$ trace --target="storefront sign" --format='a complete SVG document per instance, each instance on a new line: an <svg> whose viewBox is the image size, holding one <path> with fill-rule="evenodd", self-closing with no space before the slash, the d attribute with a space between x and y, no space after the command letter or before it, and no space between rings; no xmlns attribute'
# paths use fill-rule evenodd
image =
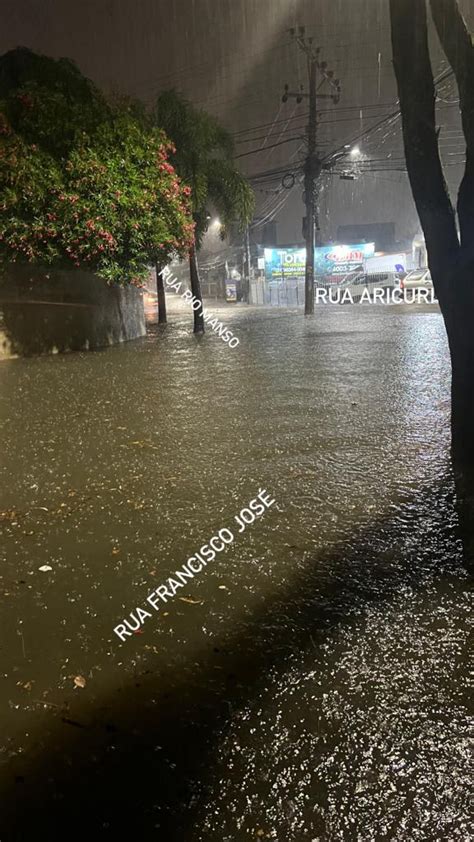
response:
<svg viewBox="0 0 474 842"><path fill-rule="evenodd" d="M374 255L374 243L364 243L360 244L321 246L315 249L315 275L343 275L362 267L364 260ZM292 248L283 249L275 248L265 248L264 252L265 262L265 276L268 281L273 280L295 278L303 278L305 274L306 249Z"/></svg>
<svg viewBox="0 0 474 842"><path fill-rule="evenodd" d="M226 290L226 301L233 302L237 301L237 289L235 281L230 280L226 280L225 284Z"/></svg>
<svg viewBox="0 0 474 842"><path fill-rule="evenodd" d="M362 244L336 245L315 248L315 275L343 275L359 269L363 269L364 260L374 255L374 243L360 243Z"/></svg>

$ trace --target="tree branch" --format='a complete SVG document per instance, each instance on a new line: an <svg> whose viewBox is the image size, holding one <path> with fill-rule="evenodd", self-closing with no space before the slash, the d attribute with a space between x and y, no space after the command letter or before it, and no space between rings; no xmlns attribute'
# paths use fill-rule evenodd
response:
<svg viewBox="0 0 474 842"><path fill-rule="evenodd" d="M454 213L445 182L439 154L435 115L435 91L428 45L426 9L425 0L390 0L390 8L393 60L399 95L406 163L411 186L420 221L424 232L430 266L439 300L445 299L444 292L446 285L445 269L457 254L459 246Z"/></svg>
<svg viewBox="0 0 474 842"><path fill-rule="evenodd" d="M458 213L461 235L461 242L464 247L472 246L474 238L474 45L456 0L430 0L432 15L442 47L455 75L459 93L463 132L466 142L466 164L465 173L459 189L458 202Z"/></svg>

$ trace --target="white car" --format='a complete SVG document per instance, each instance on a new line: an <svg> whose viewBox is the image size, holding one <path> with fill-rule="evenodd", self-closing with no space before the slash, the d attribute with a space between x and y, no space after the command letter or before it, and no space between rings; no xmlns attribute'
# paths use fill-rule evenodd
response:
<svg viewBox="0 0 474 842"><path fill-rule="evenodd" d="M400 281L400 289L404 290L405 289L409 290L414 289L420 289L433 290L433 284L429 269L424 269L419 269L409 272L404 279Z"/></svg>

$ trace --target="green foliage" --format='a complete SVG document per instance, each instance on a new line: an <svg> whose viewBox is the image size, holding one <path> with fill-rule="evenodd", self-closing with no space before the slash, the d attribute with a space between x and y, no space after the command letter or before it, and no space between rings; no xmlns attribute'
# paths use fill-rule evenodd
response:
<svg viewBox="0 0 474 842"><path fill-rule="evenodd" d="M242 230L252 218L255 204L254 195L249 183L236 168L233 159L233 139L214 117L201 110L196 109L175 91L166 91L158 97L155 112L156 122L173 142L176 148L172 160L179 175L191 189L193 214L196 225L196 238L199 246L208 224L207 204L211 203L218 213L223 223L221 231L223 237L229 225L237 221Z"/></svg>
<svg viewBox="0 0 474 842"><path fill-rule="evenodd" d="M56 60L35 53L25 48L19 48L0 56L0 97L3 111L13 130L28 143L39 144L46 151L57 157L67 155L83 133L91 134L99 124L109 119L111 111L103 96L90 80L83 77L73 62L67 59Z"/></svg>
<svg viewBox="0 0 474 842"><path fill-rule="evenodd" d="M19 261L87 268L111 282L139 284L147 276L149 263L168 260L172 253L184 254L193 240L194 234L188 187L181 184L167 156L175 150L162 132L150 124L140 107L132 103L107 104L91 83L84 79L71 63L64 60L58 62L21 50L15 62L12 53L0 58L0 90L4 98L0 105L0 259L3 263ZM38 74L34 80L28 77L28 72Z"/></svg>

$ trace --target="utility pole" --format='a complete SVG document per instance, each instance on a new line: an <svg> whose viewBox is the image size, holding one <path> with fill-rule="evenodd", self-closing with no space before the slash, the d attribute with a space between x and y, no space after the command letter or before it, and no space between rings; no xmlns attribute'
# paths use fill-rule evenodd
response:
<svg viewBox="0 0 474 842"><path fill-rule="evenodd" d="M308 65L309 77L309 112L308 135L308 148L304 171L306 218L306 229L305 233L306 247L305 280L305 315L312 315L314 311L314 269L315 235L315 191L317 179L321 170L321 163L316 152L317 115L316 100L316 59L311 58Z"/></svg>
<svg viewBox="0 0 474 842"><path fill-rule="evenodd" d="M248 223L245 229L243 240L243 256L244 282L243 297L245 302L249 303L250 292L251 270L250 238L250 231Z"/></svg>
<svg viewBox="0 0 474 842"><path fill-rule="evenodd" d="M289 97L294 97L299 104L304 98L309 100L309 120L307 128L307 153L304 166L304 201L307 214L303 220L303 230L306 246L305 281L305 315L312 315L314 311L314 277L316 198L317 182L322 169L322 162L317 152L317 98L331 99L335 105L339 101L341 89L339 79L333 79L334 72L327 69L327 63L318 59L320 48L313 48L313 37L305 37L305 27L301 26L290 31L298 46L306 55L308 72L309 90L306 94L301 86L298 92L289 91L289 85L285 83L285 91L282 98L283 103L287 101ZM328 83L333 93L317 93L324 83ZM317 71L321 74L321 83L317 84Z"/></svg>

